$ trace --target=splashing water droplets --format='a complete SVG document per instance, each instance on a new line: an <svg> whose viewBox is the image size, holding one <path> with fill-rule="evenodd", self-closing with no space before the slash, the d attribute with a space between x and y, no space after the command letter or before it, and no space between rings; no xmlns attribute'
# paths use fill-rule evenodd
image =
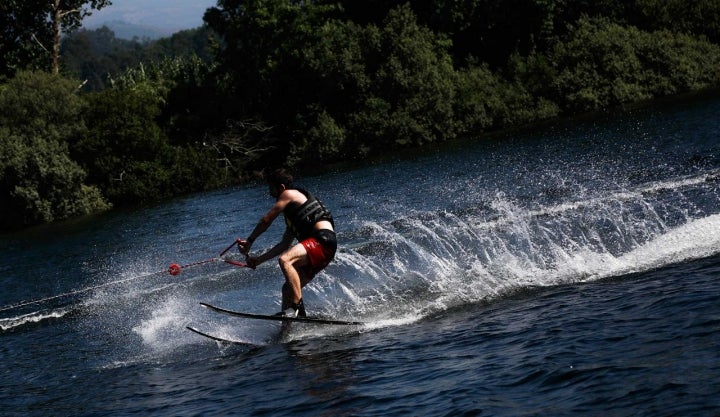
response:
<svg viewBox="0 0 720 417"><path fill-rule="evenodd" d="M386 223L364 223L360 237L339 255L339 268L329 268L330 274L348 282L346 302L353 303L365 316L378 318L418 311L425 315L459 305L497 298L521 289L593 280L656 268L672 263L716 253L720 236L720 227L715 216L694 219L689 213L687 200L682 193L705 187L709 174L643 184L633 189L603 190L584 198L543 205L531 201L526 204L509 198L500 191L485 203L453 211L421 212Z"/></svg>

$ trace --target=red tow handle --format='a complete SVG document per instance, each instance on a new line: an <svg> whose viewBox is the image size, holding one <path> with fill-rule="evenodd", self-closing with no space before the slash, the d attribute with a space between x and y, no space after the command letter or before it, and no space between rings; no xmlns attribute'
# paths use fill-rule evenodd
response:
<svg viewBox="0 0 720 417"><path fill-rule="evenodd" d="M240 267L249 267L246 263L238 261L226 259L221 258L232 248L240 243L241 239L238 238L230 245L224 250L220 253L219 257L216 257L205 260L182 265L175 263L170 264L168 271L171 275L175 276L180 274L184 268L203 264L218 261L222 261L235 266Z"/></svg>

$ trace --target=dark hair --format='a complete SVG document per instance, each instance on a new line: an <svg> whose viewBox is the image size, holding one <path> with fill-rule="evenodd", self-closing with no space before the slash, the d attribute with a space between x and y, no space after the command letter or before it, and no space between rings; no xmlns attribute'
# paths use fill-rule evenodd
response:
<svg viewBox="0 0 720 417"><path fill-rule="evenodd" d="M280 169L276 169L269 172L264 172L263 175L264 178L267 183L274 186L284 185L289 188L292 184L294 179L292 175L288 173L285 169L281 168Z"/></svg>

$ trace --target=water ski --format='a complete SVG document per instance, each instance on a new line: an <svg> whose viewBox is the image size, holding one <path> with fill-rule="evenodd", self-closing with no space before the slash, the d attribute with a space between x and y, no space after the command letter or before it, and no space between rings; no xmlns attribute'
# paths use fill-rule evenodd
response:
<svg viewBox="0 0 720 417"><path fill-rule="evenodd" d="M248 313L230 310L205 303L199 303L204 307L214 311L242 318L264 320L288 322L306 323L324 325L347 325L356 326L363 325L366 323L354 321L348 321L310 317L288 317L273 315L267 315Z"/></svg>
<svg viewBox="0 0 720 417"><path fill-rule="evenodd" d="M213 340L218 342L230 344L246 346L253 347L257 347L256 345L249 342L246 342L235 340L225 338L209 334L190 326L186 326L186 330L187 329L197 334Z"/></svg>

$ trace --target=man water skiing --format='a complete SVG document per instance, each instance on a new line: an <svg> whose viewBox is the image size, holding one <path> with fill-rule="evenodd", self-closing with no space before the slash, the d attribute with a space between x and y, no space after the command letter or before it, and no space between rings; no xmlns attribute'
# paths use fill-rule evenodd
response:
<svg viewBox="0 0 720 417"><path fill-rule="evenodd" d="M287 227L280 242L265 253L255 257L248 256L247 260L248 266L254 268L266 261L278 256L279 264L285 278L285 282L282 288L282 310L278 315L290 317L306 317L301 290L320 271L326 267L335 256L337 245L332 214L320 201L308 191L293 187L293 177L283 169L264 174L271 196L277 200L272 207L261 219L246 240L239 240L238 245L241 253L248 255L252 245L259 236L266 231L276 218L282 213ZM300 243L292 245L294 238Z"/></svg>

